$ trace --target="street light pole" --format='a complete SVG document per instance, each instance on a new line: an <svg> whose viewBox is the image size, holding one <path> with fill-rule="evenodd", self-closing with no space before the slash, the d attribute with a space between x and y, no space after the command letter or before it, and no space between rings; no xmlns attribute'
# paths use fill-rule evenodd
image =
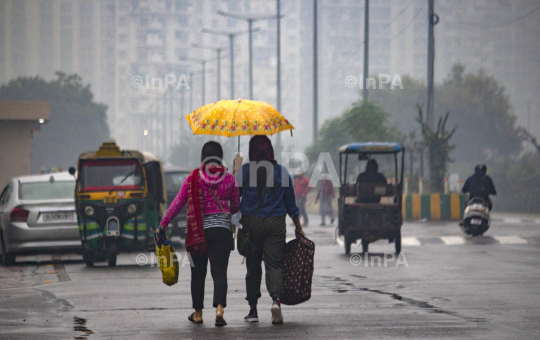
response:
<svg viewBox="0 0 540 340"><path fill-rule="evenodd" d="M252 42L252 34L254 31L252 27L253 22L261 20L267 20L276 19L276 16L259 16L255 17L249 16L245 16L237 14L230 13L222 11L218 11L217 14L245 21L248 23L249 43L249 99L253 101L253 75Z"/></svg>
<svg viewBox="0 0 540 340"><path fill-rule="evenodd" d="M227 36L229 38L230 52L230 100L234 99L234 43L234 38L239 35L249 33L249 31L232 32L211 30L207 29L203 29L202 32L211 34ZM256 32L261 29L256 28L251 31Z"/></svg>
<svg viewBox="0 0 540 340"><path fill-rule="evenodd" d="M249 99L253 101L253 73L252 44L252 25L253 21L252 19L248 19L249 40Z"/></svg>
<svg viewBox="0 0 540 340"><path fill-rule="evenodd" d="M193 112L193 81L192 83L193 77L193 72L190 72L189 77L190 94L189 105L190 109L190 113Z"/></svg>
<svg viewBox="0 0 540 340"><path fill-rule="evenodd" d="M217 100L218 102L221 98L221 66L220 68L221 53L224 49L220 47L218 48L213 47L204 45L196 44L192 44L192 48L193 47L204 49L212 50L216 51L217 55Z"/></svg>
<svg viewBox="0 0 540 340"><path fill-rule="evenodd" d="M276 10L277 14L277 69L277 99L276 97L277 105L277 109L281 114L281 45L281 31L280 22L281 18L280 7L280 0L277 0L276 6L277 6ZM281 154L281 134L278 134L277 139L276 147L278 154L279 158Z"/></svg>
<svg viewBox="0 0 540 340"><path fill-rule="evenodd" d="M369 64L368 66L369 60L369 0L365 0L365 14L364 37L364 62L363 87L363 101L366 102L368 101L368 85L367 80L369 76Z"/></svg>
<svg viewBox="0 0 540 340"><path fill-rule="evenodd" d="M313 18L314 22L313 31L313 89L313 143L318 139L318 53L317 20L317 0L314 0L314 9Z"/></svg>

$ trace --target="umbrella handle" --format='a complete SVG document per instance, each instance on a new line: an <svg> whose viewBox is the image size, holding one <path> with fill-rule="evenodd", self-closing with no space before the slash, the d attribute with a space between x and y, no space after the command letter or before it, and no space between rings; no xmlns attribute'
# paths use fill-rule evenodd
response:
<svg viewBox="0 0 540 340"><path fill-rule="evenodd" d="M240 136L238 136L238 154L240 154Z"/></svg>

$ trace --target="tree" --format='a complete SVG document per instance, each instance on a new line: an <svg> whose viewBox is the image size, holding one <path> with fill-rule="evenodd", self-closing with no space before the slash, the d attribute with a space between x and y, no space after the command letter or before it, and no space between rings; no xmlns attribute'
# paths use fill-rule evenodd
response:
<svg viewBox="0 0 540 340"><path fill-rule="evenodd" d="M106 118L107 105L95 102L89 85L83 86L81 77L75 74L67 75L61 72L56 72L56 78L49 82L39 77L22 77L11 81L6 85L0 86L0 100L31 100L48 101L50 105L50 116L49 123L41 125L41 131L33 136L32 149L32 172L39 172L40 168L44 166L48 168L55 167L66 168L76 164L79 154L86 151L97 150L103 141L109 140L110 136Z"/></svg>
<svg viewBox="0 0 540 340"><path fill-rule="evenodd" d="M455 64L445 81L435 87L435 117L443 117L447 111L453 112L448 120L448 124L461 126L455 133L456 148L453 153L453 157L459 161L465 161L478 162L490 159L499 159L507 157L515 157L520 151L522 140L519 129L516 125L517 120L510 103L510 99L504 89L494 77L480 70L475 73L465 73L465 65ZM389 122L398 126L406 133L416 130L418 125L414 124L416 113L415 107L417 103L426 103L426 86L425 82L404 76L402 80L403 88L391 90L387 88L370 92L371 99L376 101L390 114Z"/></svg>
<svg viewBox="0 0 540 340"><path fill-rule="evenodd" d="M380 141L390 141L401 142L404 138L403 134L393 127L390 127L388 123L388 113L380 106L372 102L364 102L360 100L356 102L340 116L327 120L319 130L319 139L313 144L306 149L307 155L313 165L321 152L330 152L334 164L338 164L339 156L337 150L344 144L355 142Z"/></svg>
<svg viewBox="0 0 540 340"><path fill-rule="evenodd" d="M429 161L430 175L430 180L429 187L435 192L439 192L440 193L444 191L444 179L448 169L447 163L453 161L449 156L451 151L455 148L455 145L450 145L449 141L456 131L458 127L454 127L451 131L446 131L446 126L450 112L447 112L444 117L440 117L435 131L428 125L424 122L422 109L420 105L418 105L418 113L417 122L421 125L421 129L423 140L422 145L427 148Z"/></svg>

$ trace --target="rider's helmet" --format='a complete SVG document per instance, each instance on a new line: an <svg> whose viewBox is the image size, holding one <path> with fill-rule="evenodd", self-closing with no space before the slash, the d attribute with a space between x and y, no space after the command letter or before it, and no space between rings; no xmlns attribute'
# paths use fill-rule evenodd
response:
<svg viewBox="0 0 540 340"><path fill-rule="evenodd" d="M485 164L479 164L475 166L475 173L481 172L484 176L487 172L487 168Z"/></svg>

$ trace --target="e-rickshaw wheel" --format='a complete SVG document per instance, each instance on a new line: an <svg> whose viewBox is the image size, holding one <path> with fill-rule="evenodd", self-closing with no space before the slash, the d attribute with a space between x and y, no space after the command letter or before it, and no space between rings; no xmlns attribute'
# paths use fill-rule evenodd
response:
<svg viewBox="0 0 540 340"><path fill-rule="evenodd" d="M361 244L362 242L362 252L364 253L368 253L369 243L368 241L362 239Z"/></svg>
<svg viewBox="0 0 540 340"><path fill-rule="evenodd" d="M395 252L397 256L401 251L401 239L402 241L401 235L401 231L399 231L396 233L395 240Z"/></svg>
<svg viewBox="0 0 540 340"><path fill-rule="evenodd" d="M115 253L112 253L108 254L107 262L109 267L115 267L117 262L117 254Z"/></svg>
<svg viewBox="0 0 540 340"><path fill-rule="evenodd" d="M348 255L349 255L351 251L351 247L352 241L349 235L348 237L346 232L344 236L344 240L345 254Z"/></svg>
<svg viewBox="0 0 540 340"><path fill-rule="evenodd" d="M95 262L95 254L92 252L85 249L84 251L83 249L83 259L87 267L93 267Z"/></svg>

